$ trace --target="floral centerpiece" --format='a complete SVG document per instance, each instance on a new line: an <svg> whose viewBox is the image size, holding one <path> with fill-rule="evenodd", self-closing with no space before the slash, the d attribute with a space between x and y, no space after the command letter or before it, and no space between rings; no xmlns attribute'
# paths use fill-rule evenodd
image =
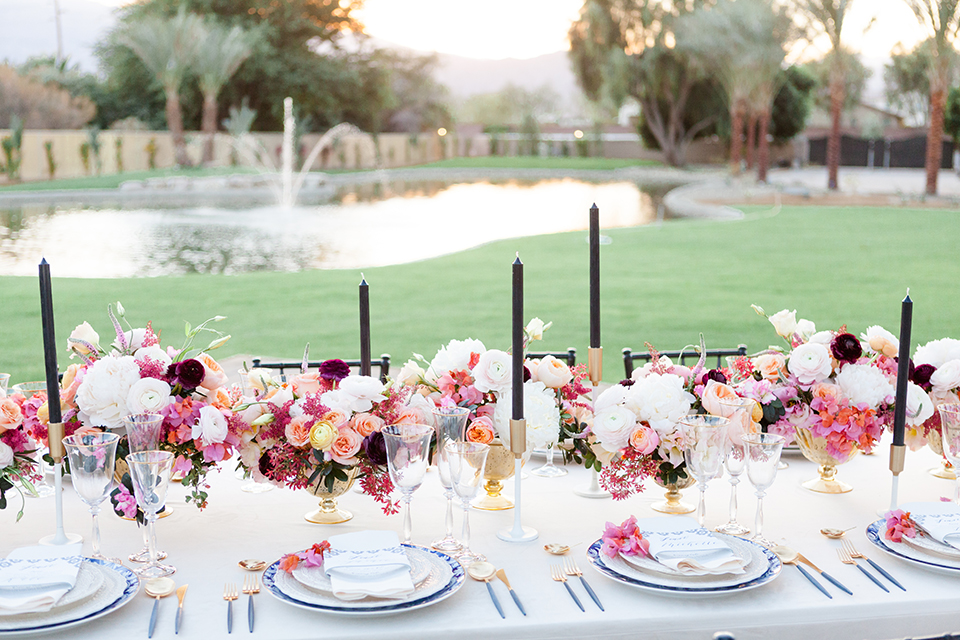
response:
<svg viewBox="0 0 960 640"><path fill-rule="evenodd" d="M5 509L7 505L7 492L14 489L21 495L21 507L17 515L17 522L22 518L24 511L24 491L32 495L38 494L32 483L40 479L38 463L35 458L37 447L34 441L25 428L23 406L27 399L21 394L15 393L7 397L0 390L0 509Z"/></svg>
<svg viewBox="0 0 960 640"><path fill-rule="evenodd" d="M225 344L230 337L208 326L225 318L218 316L195 327L186 324L184 344L179 348L163 347L150 322L143 328L134 328L126 322L124 308L118 303L107 308L116 336L109 348L102 347L97 333L87 321L76 327L68 339L68 348L83 364L71 364L63 376L61 399L65 431L68 435L81 424L108 429L123 429L122 418L133 413L149 412L164 415L160 447L176 454L174 471L183 475L183 484L192 489L187 499L202 509L207 501L205 474L218 463L231 457L240 441L242 422L233 418L229 407L239 398L239 390L227 388L227 376L208 352ZM203 333L213 333L214 339L202 349L194 347L195 340ZM34 428L41 437L46 438L45 426ZM120 321L128 324L125 331Z"/></svg>
<svg viewBox="0 0 960 640"><path fill-rule="evenodd" d="M960 403L960 339L942 338L918 347L911 362L910 379L927 393L934 409L942 404ZM937 452L942 454L942 445L940 439L940 413L932 409L931 413L921 425L915 425L906 432L905 441L914 451L928 442Z"/></svg>
<svg viewBox="0 0 960 640"><path fill-rule="evenodd" d="M275 379L265 370L250 369L247 382L254 394L233 405L231 420L236 421L241 435L240 464L254 480L291 488L332 491L336 481L347 482L355 471L363 491L383 506L384 513L391 514L398 510L397 504L389 498L393 487L388 471L383 427L391 424L420 423L425 419L424 412L411 404L411 389L387 388L375 377L350 375L349 365L340 360L327 360L315 372L302 374L287 382Z"/></svg>

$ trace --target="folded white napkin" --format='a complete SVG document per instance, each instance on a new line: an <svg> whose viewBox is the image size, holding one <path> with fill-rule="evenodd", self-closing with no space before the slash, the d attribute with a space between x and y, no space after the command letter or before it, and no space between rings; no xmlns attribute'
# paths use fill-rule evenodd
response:
<svg viewBox="0 0 960 640"><path fill-rule="evenodd" d="M414 592L414 587L410 573L410 562L394 531L364 531L333 536L328 539L332 547L324 555L324 570L330 579L333 593L337 598L344 600L355 600L370 596L384 598L399 598Z"/></svg>
<svg viewBox="0 0 960 640"><path fill-rule="evenodd" d="M660 563L685 575L741 574L745 572L744 561L725 544L691 518L674 516L667 518L651 518L638 520L637 525L643 536L650 543L649 552Z"/></svg>
<svg viewBox="0 0 960 640"><path fill-rule="evenodd" d="M911 518L925 531L932 537L938 541L956 548L960 550L960 507L951 502L915 502L901 505L899 509L910 513Z"/></svg>
<svg viewBox="0 0 960 640"><path fill-rule="evenodd" d="M80 566L83 560L80 556L81 544L61 546L39 546L16 549L0 562L0 615L13 615L48 611L75 585Z"/></svg>

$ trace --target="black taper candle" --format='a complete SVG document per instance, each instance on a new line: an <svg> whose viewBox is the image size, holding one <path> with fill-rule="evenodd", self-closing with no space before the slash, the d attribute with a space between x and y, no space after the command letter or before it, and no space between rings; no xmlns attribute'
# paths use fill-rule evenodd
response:
<svg viewBox="0 0 960 640"><path fill-rule="evenodd" d="M600 280L599 209L595 203L590 209L589 232L589 245L590 249L589 268L589 293L590 315L590 347L595 348L601 347L600 317Z"/></svg>
<svg viewBox="0 0 960 640"><path fill-rule="evenodd" d="M361 282L359 286L359 307L360 329L360 374L366 376L371 376L371 353L370 328L369 287L361 273Z"/></svg>
<svg viewBox="0 0 960 640"><path fill-rule="evenodd" d="M518 254L512 266L513 272L512 334L512 419L521 421L524 417L523 397L524 341L523 306L523 265Z"/></svg>
<svg viewBox="0 0 960 640"><path fill-rule="evenodd" d="M913 304L910 298L908 288L906 297L902 300L899 345L898 369L896 391L896 400L894 418L893 446L904 446L907 393L907 386L909 374L910 348L912 321L912 308Z"/></svg>
<svg viewBox="0 0 960 640"><path fill-rule="evenodd" d="M39 266L40 301L45 368L48 397L49 422L58 423L62 422L59 388L59 376L57 359L50 270L49 263L43 258Z"/></svg>

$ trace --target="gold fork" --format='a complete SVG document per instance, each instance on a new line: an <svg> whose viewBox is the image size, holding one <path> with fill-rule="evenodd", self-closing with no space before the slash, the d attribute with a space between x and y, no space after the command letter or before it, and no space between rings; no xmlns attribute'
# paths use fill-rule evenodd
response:
<svg viewBox="0 0 960 640"><path fill-rule="evenodd" d="M606 611L605 610L598 597L583 576L582 572L574 559L570 557L564 557L564 569L566 574L570 576L575 576L579 578L581 583L591 598L600 609L602 611Z"/></svg>
<svg viewBox="0 0 960 640"><path fill-rule="evenodd" d="M249 580L245 577L243 589L243 593L249 595L248 606L248 622L249 630L252 634L254 627L254 606L253 595L260 592L259 573L249 578Z"/></svg>
<svg viewBox="0 0 960 640"><path fill-rule="evenodd" d="M228 602L227 625L228 633L232 633L232 602L238 598L238 594L236 586L228 582L225 586L223 598Z"/></svg>
<svg viewBox="0 0 960 640"><path fill-rule="evenodd" d="M868 562L871 566L888 580L903 591L907 590L894 578L886 571L865 555L859 552L858 551L850 540L844 538L841 541L842 547L849 553L852 558L860 558Z"/></svg>
<svg viewBox="0 0 960 640"><path fill-rule="evenodd" d="M563 570L559 565L551 565L551 575L554 581L562 582L565 587L572 598L582 612L586 612L582 604L568 583Z"/></svg>
<svg viewBox="0 0 960 640"><path fill-rule="evenodd" d="M889 590L876 578L863 567L862 567L852 558L850 554L845 548L842 547L837 549L838 555L841 561L845 564L851 564L855 566L867 577L884 591L889 593Z"/></svg>

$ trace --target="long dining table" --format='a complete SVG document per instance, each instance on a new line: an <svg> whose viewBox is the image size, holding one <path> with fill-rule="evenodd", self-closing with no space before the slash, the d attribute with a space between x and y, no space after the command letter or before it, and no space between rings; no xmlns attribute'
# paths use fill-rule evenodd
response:
<svg viewBox="0 0 960 640"><path fill-rule="evenodd" d="M177 585L189 584L179 638L255 637L279 639L324 638L430 639L541 638L709 638L723 630L740 640L759 638L849 638L882 639L929 637L960 630L960 570L952 575L930 571L884 553L869 542L864 531L890 504L889 436L872 455L861 455L839 467L839 477L853 486L852 492L830 495L811 492L800 485L817 474L817 466L794 451L783 456L790 466L780 471L764 502L764 535L773 541L795 548L854 591L851 597L826 584L834 598L823 596L793 566L785 565L777 578L756 589L708 597L653 594L611 580L592 568L585 552L600 536L606 523L659 515L650 507L665 491L650 481L645 492L621 501L580 497L573 492L589 483L588 471L568 465L569 474L559 478L526 477L522 482L522 523L539 531L539 539L526 543L507 543L495 535L513 523L514 511L471 511L472 547L505 571L529 615L522 616L499 581L493 584L507 617L499 617L483 584L468 579L458 593L427 608L381 617L346 617L291 607L263 590L255 596L256 626L252 635L247 628L245 595L235 602L233 633L227 636L224 584L242 585L246 572L237 565L243 558L273 561L339 533L375 529L402 530L402 514L386 517L371 499L352 490L340 498L340 505L354 513L354 519L338 525L313 525L302 516L316 507L317 499L305 492L279 488L263 493L248 493L230 464L210 474L209 506L202 511L182 501L186 490L174 484L167 499L173 513L156 524L158 546L167 552ZM16 523L17 499L11 494L11 504L1 513L0 554L32 544L55 529L54 499L28 499L23 519ZM107 640L145 637L153 601L142 591L120 610L65 632L70 638ZM953 482L929 474L940 459L927 448L909 454L899 484L900 503L953 497ZM427 544L443 535L445 501L436 471L431 470L413 497L413 543ZM846 534L860 550L892 574L907 589L884 592L853 567L839 562L837 542L820 534L823 527L854 528ZM606 609L600 612L577 582L572 583L587 611L579 611L562 585L550 578L550 566L561 560L543 551L546 543L566 544ZM125 557L142 546L143 537L135 524L107 513L101 517L103 553ZM64 483L63 504L66 530L85 535L84 552L89 553L90 515L68 482ZM727 521L730 485L718 477L706 491L708 528ZM173 638L176 597L161 601L155 638ZM739 521L752 527L757 501L745 476L739 486ZM685 489L685 501L696 505L697 488ZM544 462L535 455L525 467L532 470ZM460 510L455 511L455 531L459 534ZM513 480L507 480L506 494L513 495Z"/></svg>

